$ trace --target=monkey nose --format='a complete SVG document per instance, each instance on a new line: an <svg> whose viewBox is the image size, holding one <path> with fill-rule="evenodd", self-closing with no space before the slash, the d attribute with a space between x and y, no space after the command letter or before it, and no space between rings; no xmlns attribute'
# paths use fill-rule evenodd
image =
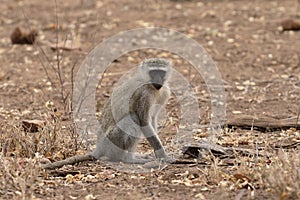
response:
<svg viewBox="0 0 300 200"><path fill-rule="evenodd" d="M152 83L152 84L158 91L162 86L162 84L156 83Z"/></svg>

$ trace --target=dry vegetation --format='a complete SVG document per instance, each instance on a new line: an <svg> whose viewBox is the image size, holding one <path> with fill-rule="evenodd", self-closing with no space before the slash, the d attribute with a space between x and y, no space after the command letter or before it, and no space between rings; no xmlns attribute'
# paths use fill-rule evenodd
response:
<svg viewBox="0 0 300 200"><path fill-rule="evenodd" d="M299 21L299 11L296 0L276 1L254 1L250 3L242 0L202 1L170 1L148 0L141 2L121 0L114 4L106 0L101 1L83 0L52 3L24 0L26 1L6 1L0 7L3 14L0 18L1 25L0 64L0 164L0 199L7 199L202 199L300 199L300 133L298 125L282 130L261 131L256 129L246 130L241 127L226 128L218 138L217 144L234 150L229 154L221 154L217 152L202 152L200 157L192 158L187 155L180 157L195 162L190 164L172 164L151 173L127 173L117 170L108 164L90 162L46 171L41 168L42 163L59 160L78 154L84 154L85 150L79 141L70 111L72 91L72 78L86 55L95 45L104 39L123 30L154 25L172 28L188 35L203 45L219 66L228 96L227 101L228 118L238 118L243 115L256 117L261 116L276 119L291 119L297 124L300 111L300 32L292 31L282 31L281 21L287 18ZM193 85L201 108L201 124L209 123L210 106L209 94L203 81L186 61L171 53L152 49L128 53L114 61L105 74L96 95L98 115L117 81L122 74L145 58L156 56L171 59L177 68ZM160 135L168 151L172 151L171 140L178 130L179 112L178 103L173 96L167 106L167 119L161 123L163 127ZM9 36L17 26L35 27L39 32L37 45L12 45ZM207 136L207 131L203 129L194 132L193 139L195 144ZM145 141L138 148L144 152L150 152L149 146Z"/></svg>

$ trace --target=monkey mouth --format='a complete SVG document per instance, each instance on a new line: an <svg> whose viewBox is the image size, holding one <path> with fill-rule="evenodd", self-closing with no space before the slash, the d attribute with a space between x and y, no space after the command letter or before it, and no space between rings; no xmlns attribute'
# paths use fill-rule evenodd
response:
<svg viewBox="0 0 300 200"><path fill-rule="evenodd" d="M158 90L164 85L157 83L152 83L153 86Z"/></svg>

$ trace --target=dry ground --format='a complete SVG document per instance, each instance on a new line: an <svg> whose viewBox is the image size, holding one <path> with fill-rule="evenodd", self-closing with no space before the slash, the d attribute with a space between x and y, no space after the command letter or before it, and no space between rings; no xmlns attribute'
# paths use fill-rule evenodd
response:
<svg viewBox="0 0 300 200"><path fill-rule="evenodd" d="M238 152L229 157L225 157L209 154L197 159L195 164L170 165L160 170L149 173L136 174L120 172L102 163L83 163L52 171L41 170L40 163L47 158L53 161L85 152L78 142L70 114L70 94L72 70L75 74L80 64L91 49L106 38L122 31L140 27L155 26L171 28L186 34L201 44L217 63L225 85L227 96L227 119L237 118L241 116L264 117L279 119L292 119L296 122L299 114L300 90L300 32L292 31L283 32L280 26L281 21L288 18L299 20L300 4L295 0L256 0L252 1L240 0L188 0L184 1L154 0L137 1L131 0L108 1L80 0L53 1L21 0L1 0L0 9L0 142L0 199L7 199L249 199L300 199L300 153L299 149L300 133L296 128L263 132L256 130L231 129L225 128L217 143L226 147L238 147L250 149L255 153L244 155ZM202 124L209 123L210 105L210 98L203 80L195 74L188 63L177 56L167 52L151 49L141 51L131 52L117 59L110 67L97 94L97 108L99 112L108 98L114 84L122 73L145 58L156 56L172 59L176 67L193 85L198 96ZM178 127L178 111L176 102L173 97L167 106L168 115L160 135L167 148ZM11 45L10 36L15 27L34 28L39 32L37 45ZM43 123L36 132L31 132L22 126L24 121L30 119L41 120ZM51 49L55 44L58 37L60 42L71 41L76 48L57 51ZM207 132L203 130L195 133L195 141L207 136ZM140 149L149 151L147 143L143 142ZM66 97L64 103L61 97Z"/></svg>

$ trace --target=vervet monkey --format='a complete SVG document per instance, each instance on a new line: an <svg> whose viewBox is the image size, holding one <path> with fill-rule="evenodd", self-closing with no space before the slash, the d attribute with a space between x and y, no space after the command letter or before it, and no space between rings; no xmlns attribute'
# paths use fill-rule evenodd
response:
<svg viewBox="0 0 300 200"><path fill-rule="evenodd" d="M157 117L161 109L169 99L170 93L168 83L171 73L172 64L168 60L159 58L152 58L145 60L140 64L136 73L128 79L123 82L114 89L113 93L103 109L100 121L100 126L95 150L84 155L71 157L64 160L44 165L44 169L53 169L68 164L72 164L83 161L98 159L105 159L111 161L119 161L127 163L136 163L141 164L154 160L146 156L139 155L135 153L137 144L143 135L154 149L155 155L157 159L167 160L168 157L162 144L157 135Z"/></svg>

